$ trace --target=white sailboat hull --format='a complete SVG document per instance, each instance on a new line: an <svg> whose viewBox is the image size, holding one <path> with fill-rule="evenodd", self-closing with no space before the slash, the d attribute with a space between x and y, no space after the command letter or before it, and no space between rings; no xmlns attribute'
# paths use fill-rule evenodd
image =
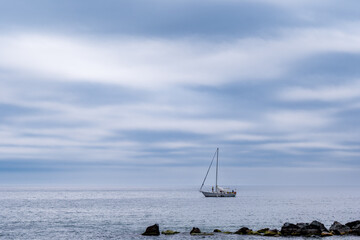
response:
<svg viewBox="0 0 360 240"><path fill-rule="evenodd" d="M236 193L234 192L209 192L201 191L205 197L235 197L236 195Z"/></svg>

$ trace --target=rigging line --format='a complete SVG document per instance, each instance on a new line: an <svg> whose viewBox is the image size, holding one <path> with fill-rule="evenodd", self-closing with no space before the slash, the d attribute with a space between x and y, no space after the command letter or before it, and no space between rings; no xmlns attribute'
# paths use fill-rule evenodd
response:
<svg viewBox="0 0 360 240"><path fill-rule="evenodd" d="M213 162L216 155L217 151L215 152L209 167L208 169L205 177L199 191L201 191L204 184L208 175L208 174Z"/></svg>

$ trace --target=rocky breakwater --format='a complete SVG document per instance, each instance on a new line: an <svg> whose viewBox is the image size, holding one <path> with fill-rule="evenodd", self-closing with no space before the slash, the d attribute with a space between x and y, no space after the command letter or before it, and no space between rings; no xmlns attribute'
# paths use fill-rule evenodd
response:
<svg viewBox="0 0 360 240"><path fill-rule="evenodd" d="M317 221L314 221L310 223L299 223L295 224L291 223L285 223L282 227L280 232L282 236L323 236L323 237L327 236L340 235L356 235L360 236L360 221L350 222L344 225L336 221L332 224L329 230L321 223Z"/></svg>
<svg viewBox="0 0 360 240"><path fill-rule="evenodd" d="M310 223L300 223L294 224L290 223L286 223L282 226L281 231L280 230L282 236L327 236L332 235L326 227L321 223L317 221L314 221Z"/></svg>
<svg viewBox="0 0 360 240"><path fill-rule="evenodd" d="M255 231L246 227L242 227L235 232L223 231L216 229L211 233L202 232L199 228L193 227L189 234L194 235L203 235L226 234L249 235L257 235L273 237L288 236L293 236L310 237L314 236L321 237L326 237L336 235L353 235L360 236L360 220L356 221L350 222L344 225L339 222L335 221L328 230L322 223L318 221L313 221L310 223L297 223L295 224L287 222L281 227L281 230L265 228ZM159 226L158 224L154 224L156 225L149 226L146 230L142 235L149 236L160 236ZM162 234L167 235L179 234L175 231L170 230L162 231Z"/></svg>

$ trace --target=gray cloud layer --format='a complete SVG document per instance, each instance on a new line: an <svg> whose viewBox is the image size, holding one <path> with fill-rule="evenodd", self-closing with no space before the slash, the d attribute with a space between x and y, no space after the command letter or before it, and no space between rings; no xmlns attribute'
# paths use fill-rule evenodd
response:
<svg viewBox="0 0 360 240"><path fill-rule="evenodd" d="M53 182L61 183L66 177L83 184L98 167L106 180L98 183L115 182L119 184L142 183L141 179L126 172L138 171L153 179L154 184L182 174L188 176L188 183L197 182L202 177L199 169L205 168L214 149L220 145L223 167L235 171L227 180L230 184L252 183L239 177L235 172L259 172L259 179L255 184L280 183L279 172L286 171L292 172L307 184L306 178L314 180L316 171L322 177L329 172L343 184L348 184L348 178L342 178L347 171L354 177L359 167L359 130L357 121L360 107L359 74L357 67L360 50L360 22L353 10L358 3L353 1L341 6L339 1L316 2L310 1L227 1L173 1L107 1L105 5L97 1L80 2L66 1L51 3L47 1L35 1L31 6L23 1L4 2L0 17L0 154L0 169L6 176L3 181L11 183L31 182L32 176L36 183L44 182L57 172ZM274 182L262 176L265 168L273 171ZM121 179L110 169L115 169L130 180ZM164 174L156 174L157 169L163 169ZM21 173L27 173L22 182ZM301 180L291 178L294 184Z"/></svg>

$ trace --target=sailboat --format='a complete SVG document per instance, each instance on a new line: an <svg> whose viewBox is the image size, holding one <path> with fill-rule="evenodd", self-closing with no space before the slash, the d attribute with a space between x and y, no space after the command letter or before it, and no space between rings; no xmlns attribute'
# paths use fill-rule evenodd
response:
<svg viewBox="0 0 360 240"><path fill-rule="evenodd" d="M218 185L218 179L219 153L219 148L217 148L206 174L202 184L199 190L205 197L235 197L236 195L236 191L223 188L219 186ZM216 177L215 190L213 186L211 192L203 191L202 189L203 187L209 172L215 158L216 155Z"/></svg>

